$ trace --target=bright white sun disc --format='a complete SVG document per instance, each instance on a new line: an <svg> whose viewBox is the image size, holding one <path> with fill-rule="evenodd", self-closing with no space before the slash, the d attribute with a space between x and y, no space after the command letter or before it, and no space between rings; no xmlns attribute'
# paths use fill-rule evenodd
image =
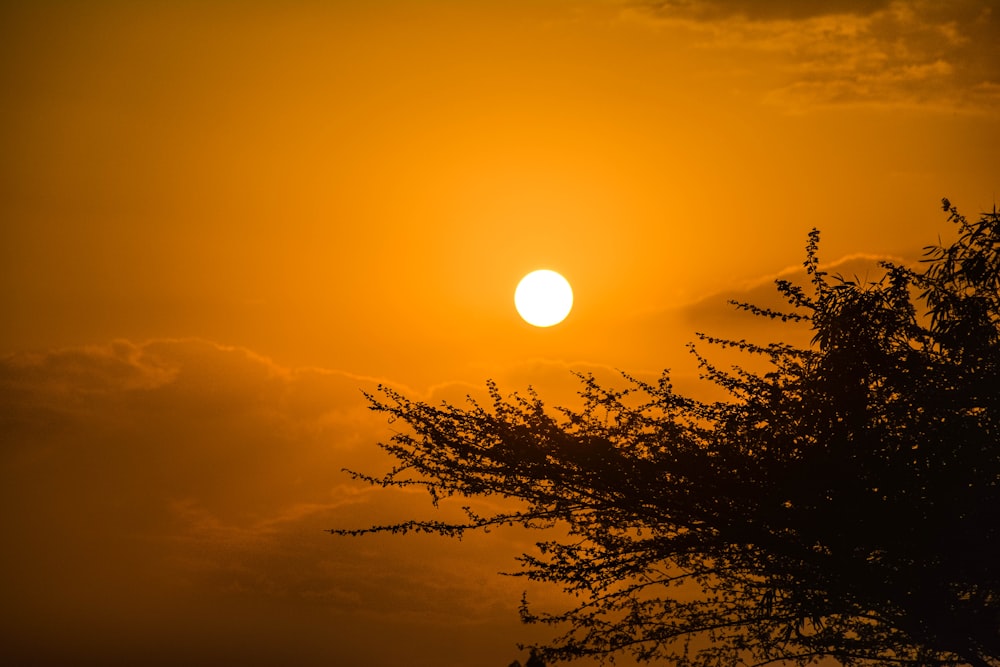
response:
<svg viewBox="0 0 1000 667"><path fill-rule="evenodd" d="M567 280L557 272L543 269L529 273L522 279L516 288L514 298L517 311L526 322L538 327L548 327L557 324L566 318L573 306L573 291Z"/></svg>

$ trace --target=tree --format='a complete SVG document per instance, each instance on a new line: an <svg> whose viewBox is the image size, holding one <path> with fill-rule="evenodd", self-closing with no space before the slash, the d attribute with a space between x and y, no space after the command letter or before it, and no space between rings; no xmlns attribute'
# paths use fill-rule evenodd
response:
<svg viewBox="0 0 1000 667"><path fill-rule="evenodd" d="M522 602L522 619L560 628L541 656L557 660L628 653L636 659L694 666L807 664L829 656L846 665L1000 665L1000 218L995 210L970 223L945 199L943 207L960 232L954 244L927 246L922 271L883 262L884 276L868 283L827 274L819 268L817 230L810 233L806 251L807 284L775 283L790 307L780 311L737 302L749 314L810 328L813 342L806 347L698 337L707 344L739 349L763 362L763 371L717 368L692 347L706 378L726 391L726 400L701 401L675 393L667 372L655 383L624 375L624 388L604 388L590 376L581 376L581 407L548 409L534 391L505 396L490 382L490 405L429 405L386 388L369 398L373 409L409 426L381 446L399 462L386 476L352 475L382 487L423 487L435 504L447 497L508 499L511 509L482 515L469 506L462 521L419 521L331 531L338 534L421 531L450 536L506 524L548 530L534 552L521 556L518 575L559 585L574 596L564 612L538 613Z"/></svg>
<svg viewBox="0 0 1000 667"><path fill-rule="evenodd" d="M544 662L539 655L536 649L532 649L530 653L525 667L546 667Z"/></svg>

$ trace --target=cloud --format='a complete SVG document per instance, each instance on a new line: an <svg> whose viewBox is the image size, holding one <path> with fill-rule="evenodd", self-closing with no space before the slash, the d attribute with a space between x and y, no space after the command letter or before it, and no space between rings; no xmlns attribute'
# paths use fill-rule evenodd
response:
<svg viewBox="0 0 1000 667"><path fill-rule="evenodd" d="M785 81L769 90L763 100L786 110L796 111L845 106L904 107L945 111L982 112L993 110L1000 101L996 88L1000 78L1000 46L995 38L998 31L996 0L953 0L949 2L931 2L927 0L894 0L889 2L838 0L810 3L691 0L670 0L630 4L649 20L682 27L701 35L701 44L705 49L755 52L775 59L771 66Z"/></svg>
<svg viewBox="0 0 1000 667"><path fill-rule="evenodd" d="M636 4L663 15L678 16L700 20L717 20L723 18L740 17L754 20L798 19L835 14L870 14L886 8L890 4L890 0L816 0L812 2L795 3L784 0L652 0Z"/></svg>
<svg viewBox="0 0 1000 667"><path fill-rule="evenodd" d="M731 335L748 327L758 330L775 331L778 337L788 327L740 311L733 306L731 302L749 303L761 307L787 312L792 308L777 290L775 280L786 280L808 288L810 279L801 264L787 267L774 274L751 280L736 288L702 298L682 308L683 317L700 331L714 335ZM833 278L839 276L849 280L857 280L863 283L877 281L885 273L878 263L885 261L901 264L905 261L895 257L859 253L842 257L830 263L821 263L820 268ZM715 332L716 327L723 329L722 333Z"/></svg>
<svg viewBox="0 0 1000 667"><path fill-rule="evenodd" d="M5 662L41 664L403 664L421 645L426 654L444 656L439 664L486 664L514 658L521 631L515 610L524 582L494 576L531 543L515 532L501 532L456 543L427 537L352 539L331 537L323 529L411 517L429 506L423 495L372 489L350 482L341 467L376 471L389 465L374 445L391 435L390 426L369 411L361 390L373 390L379 380L330 370L284 368L247 350L199 340L153 340L8 356L0 360L0 467L5 550L0 578L5 594L1 657ZM464 637L448 648L459 625Z"/></svg>
<svg viewBox="0 0 1000 667"><path fill-rule="evenodd" d="M781 312L793 310L775 286L775 280L782 279L805 287L808 292L809 279L800 263L745 282L729 289L709 294L684 305L649 312L635 318L630 324L629 347L650 358L668 344L673 349L683 351L683 346L693 342L699 353L720 369L736 365L748 370L759 371L765 368L763 360L737 350L723 349L697 340L696 333L703 333L716 338L747 341L762 345L779 342L808 347L812 334L807 323L782 322L757 316L738 309L732 302L747 303ZM723 400L727 398L719 387L699 379L701 372L694 357L689 354L682 359L676 354L670 369L673 383L679 393L703 400ZM905 261L896 257L855 254L820 264L822 269L832 276L840 275L849 280L877 281L884 273L878 264L885 260L901 264ZM664 332L688 332L683 339L676 337L665 340Z"/></svg>

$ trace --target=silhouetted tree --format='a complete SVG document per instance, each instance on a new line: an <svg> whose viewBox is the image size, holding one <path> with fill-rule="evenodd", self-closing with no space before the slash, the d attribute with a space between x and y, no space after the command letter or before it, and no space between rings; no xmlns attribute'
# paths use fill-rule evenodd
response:
<svg viewBox="0 0 1000 667"><path fill-rule="evenodd" d="M783 311L736 303L752 315L809 326L814 338L806 349L780 343L762 345L698 335L702 341L755 354L766 363L764 372L720 369L698 355L705 377L727 391L728 399L709 403L676 394L666 374L655 384L628 377L623 389L606 389L582 375L582 408L547 410L534 391L505 397L490 383L491 406L428 405L384 387L372 407L410 427L382 445L399 463L385 477L354 476L384 487L425 487L435 504L444 497L501 497L511 500L509 511L482 515L469 508L464 521L413 521L334 533L425 531L450 536L495 526L560 527L520 559L520 576L560 585L578 601L560 613L538 614L522 603L522 619L562 628L541 656L556 659L628 653L638 659L696 666L806 664L828 656L846 664L998 666L1000 659L1000 221L996 210L971 224L944 199L944 208L960 231L956 243L927 247L922 271L884 262L882 279L864 284L820 271L817 231L810 233L805 262L807 285L776 282L790 306Z"/></svg>
<svg viewBox="0 0 1000 667"><path fill-rule="evenodd" d="M525 667L546 667L544 662L538 653L537 649L532 649L529 654L529 657L526 663Z"/></svg>
<svg viewBox="0 0 1000 667"><path fill-rule="evenodd" d="M529 657L525 666L526 667L546 667L544 662L541 658L536 649L532 649L529 654ZM519 660L515 660L507 667L521 667L521 664Z"/></svg>

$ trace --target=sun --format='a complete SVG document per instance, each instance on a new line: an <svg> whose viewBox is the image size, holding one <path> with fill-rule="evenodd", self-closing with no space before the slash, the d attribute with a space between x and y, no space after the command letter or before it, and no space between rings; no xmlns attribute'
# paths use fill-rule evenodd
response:
<svg viewBox="0 0 1000 667"><path fill-rule="evenodd" d="M573 303L573 293L569 282L557 272L543 269L534 271L524 276L516 288L514 298L516 308L521 317L530 324L539 327L550 327L564 320L571 310Z"/></svg>

